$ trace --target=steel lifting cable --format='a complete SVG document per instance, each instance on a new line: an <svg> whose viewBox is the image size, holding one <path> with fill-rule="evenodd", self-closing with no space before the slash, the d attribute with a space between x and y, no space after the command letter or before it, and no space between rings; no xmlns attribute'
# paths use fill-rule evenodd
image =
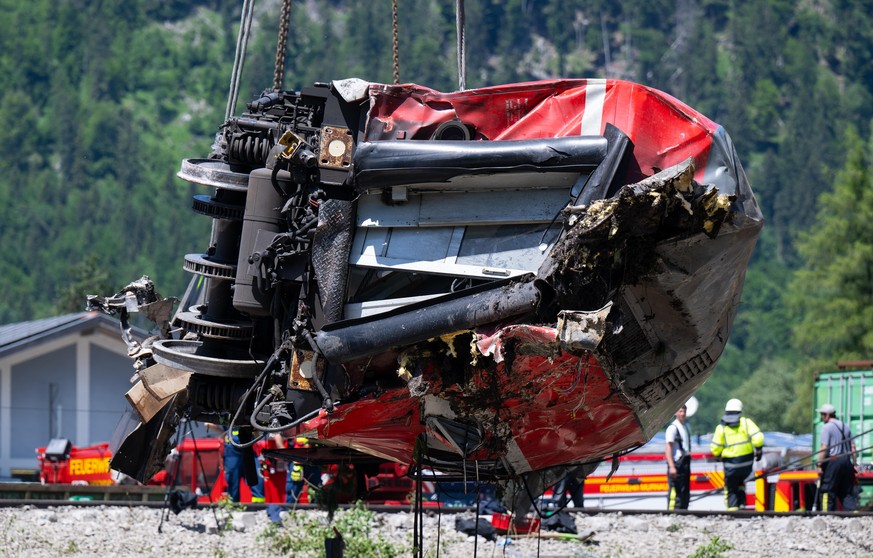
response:
<svg viewBox="0 0 873 558"><path fill-rule="evenodd" d="M458 69L459 91L465 90L465 23L464 0L456 0L456 23L457 45L457 59Z"/></svg>
<svg viewBox="0 0 873 558"><path fill-rule="evenodd" d="M398 11L398 5L397 0L392 0L392 43L393 65L393 83L396 85L400 83L399 72L399 34Z"/></svg>
<svg viewBox="0 0 873 558"><path fill-rule="evenodd" d="M280 21L280 27L278 37L275 63L273 89L277 91L281 90L284 80L285 62L287 46L287 39L290 17L292 10L292 0L283 0Z"/></svg>
<svg viewBox="0 0 873 558"><path fill-rule="evenodd" d="M244 0L241 16L240 26L236 48L235 56L231 79L225 116L225 121L229 120L234 113L239 90L240 77L243 69L253 15L253 8L254 0Z"/></svg>

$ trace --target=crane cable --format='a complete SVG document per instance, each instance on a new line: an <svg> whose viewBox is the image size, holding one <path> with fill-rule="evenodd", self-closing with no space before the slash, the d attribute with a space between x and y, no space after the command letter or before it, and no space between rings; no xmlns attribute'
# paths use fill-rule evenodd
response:
<svg viewBox="0 0 873 558"><path fill-rule="evenodd" d="M397 0L392 0L392 42L393 64L393 83L396 85L400 83L399 72L399 34L398 11L398 7Z"/></svg>
<svg viewBox="0 0 873 558"><path fill-rule="evenodd" d="M290 17L292 9L292 0L283 0L282 5L280 21L280 25L275 63L273 87L275 91L281 90L284 81L285 63L287 46L287 40Z"/></svg>
<svg viewBox="0 0 873 558"><path fill-rule="evenodd" d="M465 58L465 52L466 48L465 41L465 21L464 0L456 0L456 23L457 45L457 59L458 69L459 91L465 90L465 76L466 72L465 67L466 63Z"/></svg>
<svg viewBox="0 0 873 558"><path fill-rule="evenodd" d="M240 78L244 64L245 57L253 16L253 8L254 0L244 0L234 62L229 90L225 117L225 121L229 120L234 113L237 99L239 92L239 86Z"/></svg>

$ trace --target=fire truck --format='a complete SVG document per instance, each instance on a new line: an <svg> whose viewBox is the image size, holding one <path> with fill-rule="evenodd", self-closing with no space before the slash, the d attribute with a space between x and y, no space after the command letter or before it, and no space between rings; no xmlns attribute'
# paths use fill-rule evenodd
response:
<svg viewBox="0 0 873 558"><path fill-rule="evenodd" d="M608 462L603 463L594 473L585 479L584 492L586 507L596 507L606 509L662 509L666 507L668 488L667 467L663 452L657 453L633 453L619 457L619 468L610 476L612 464ZM693 451L691 455L692 461L692 471L690 487L693 509L718 509L724 505L721 489L724 485L724 475L712 453L701 451Z"/></svg>
<svg viewBox="0 0 873 558"><path fill-rule="evenodd" d="M164 468L158 471L146 484L152 486L171 486L186 489L198 495L201 502L218 502L226 492L227 485L225 480L223 459L224 443L221 438L186 438L179 443L166 459ZM47 446L36 449L40 484L113 485L135 482L111 470L109 466L112 455L107 442L84 447L75 446L67 439L57 438L51 440ZM240 501L245 503L252 502L251 488L241 481Z"/></svg>
<svg viewBox="0 0 873 558"><path fill-rule="evenodd" d="M47 446L36 449L40 483L45 484L74 484L107 485L115 484L109 465L111 455L108 442L81 448L73 446L69 440L60 438L51 439Z"/></svg>
<svg viewBox="0 0 873 558"><path fill-rule="evenodd" d="M149 480L148 485L174 487L185 489L197 495L200 503L218 502L225 496L227 487L224 468L224 442L222 438L209 437L197 438L190 437L182 440L169 455L163 468ZM75 446L65 438L51 439L47 446L36 448L40 484L107 486L135 482L110 470L109 463L112 456L108 442L84 447ZM377 463L365 468L336 464L324 468L326 484L339 486L339 479L351 478L337 494L340 504L360 498L372 504L397 505L408 503L416 488L415 481L408 476L409 466L393 463ZM240 484L240 503L252 503L251 488L243 480ZM297 501L303 504L310 503L311 496L307 484ZM260 455L264 444L256 444L256 453ZM432 491L432 483L425 483L425 488Z"/></svg>

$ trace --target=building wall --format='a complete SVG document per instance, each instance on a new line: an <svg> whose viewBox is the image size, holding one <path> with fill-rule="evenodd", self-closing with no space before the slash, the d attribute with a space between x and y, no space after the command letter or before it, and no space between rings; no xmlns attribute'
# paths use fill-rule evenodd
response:
<svg viewBox="0 0 873 558"><path fill-rule="evenodd" d="M109 442L116 426L122 414L129 406L124 395L131 387L130 379L133 373L132 360L125 355L119 355L99 346L91 345L90 406L90 414L89 444L104 442Z"/></svg>
<svg viewBox="0 0 873 558"><path fill-rule="evenodd" d="M11 434L11 458L34 458L34 447L46 445L51 437L61 437L75 440L77 415L76 388L76 347L73 345L42 354L12 367ZM56 386L55 410L50 408L50 389Z"/></svg>

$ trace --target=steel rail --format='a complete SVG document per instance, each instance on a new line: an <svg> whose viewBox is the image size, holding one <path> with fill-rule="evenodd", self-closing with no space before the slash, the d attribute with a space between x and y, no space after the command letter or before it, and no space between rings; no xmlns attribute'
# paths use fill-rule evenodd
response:
<svg viewBox="0 0 873 558"><path fill-rule="evenodd" d="M19 507L44 508L55 507L143 507L159 509L166 507L164 500L128 499L65 499L61 497L50 498L45 496L69 494L72 487L68 485L40 485L39 497L22 498L6 497L11 496L7 487L11 485L22 485L21 492L37 493L24 489L30 483L0 483L0 507L6 508ZM567 507L562 510L568 513L592 516L607 514L636 515L710 517L721 516L738 519L791 517L816 517L821 516L844 517L873 517L873 511L867 510L852 512L788 511L784 512L748 510L727 511L723 510L665 510ZM474 512L475 506L430 505L418 508L410 504L402 505L368 504L366 509L379 513L411 513L419 511L449 515ZM125 487L123 493L115 490L115 494L146 496L159 493L153 489L165 487L135 487ZM321 509L317 504L274 504L291 511L315 511ZM92 495L101 493L112 494L107 489L123 488L115 486L78 486L82 491ZM264 503L237 503L236 506L248 511L262 511L268 506ZM198 503L196 507L203 509L221 507L220 503ZM339 509L350 509L352 504L341 504Z"/></svg>

